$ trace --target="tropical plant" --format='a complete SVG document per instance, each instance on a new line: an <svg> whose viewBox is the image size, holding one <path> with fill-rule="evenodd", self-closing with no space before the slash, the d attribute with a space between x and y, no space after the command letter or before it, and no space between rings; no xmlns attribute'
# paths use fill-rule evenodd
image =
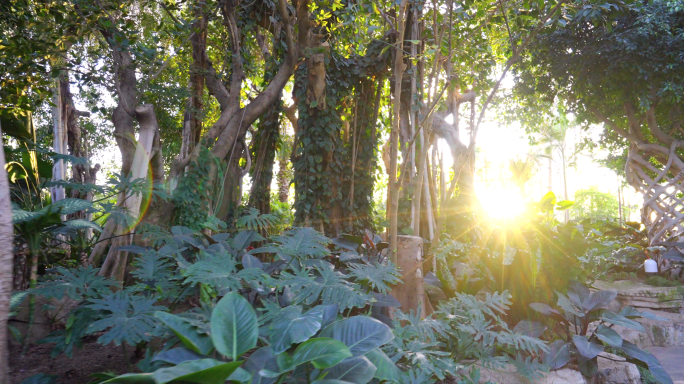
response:
<svg viewBox="0 0 684 384"><path fill-rule="evenodd" d="M553 308L543 303L531 303L530 307L560 326L552 328L559 339L550 344L548 353L544 354L544 361L552 370L559 369L574 360L584 376L590 378L594 377L598 370L598 359L603 351L610 351L624 355L628 361L647 368L660 383L671 384L672 381L655 356L621 337L612 327L616 325L644 332L644 326L633 319L644 318L666 321L667 320L647 312L640 312L629 306L622 308L618 314L606 309L618 294L613 291L591 291L580 283L574 281L570 284L566 295L556 291L558 297L557 308ZM529 330L530 335L541 336L547 328L541 323L524 320L519 326Z"/></svg>

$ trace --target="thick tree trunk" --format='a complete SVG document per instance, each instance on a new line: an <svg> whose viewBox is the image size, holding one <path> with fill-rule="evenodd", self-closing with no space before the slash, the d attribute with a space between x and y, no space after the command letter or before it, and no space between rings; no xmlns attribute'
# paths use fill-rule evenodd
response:
<svg viewBox="0 0 684 384"><path fill-rule="evenodd" d="M136 143L136 148L130 169L132 180L147 179L154 140L159 128L153 106L147 103L136 108L136 115L140 126L139 139ZM100 275L107 276L119 281L123 280L128 260L128 252L118 250L118 247L131 244L132 232L136 226L131 227L109 220L105 228L105 234L110 233L114 238L111 242L109 251L99 273ZM141 203L145 197L139 194L134 194L128 192L120 194L117 206L123 208L136 224L140 221ZM151 184L149 178L147 183ZM145 188L149 191L152 188Z"/></svg>
<svg viewBox="0 0 684 384"><path fill-rule="evenodd" d="M8 324L10 300L12 291L13 271L13 235L12 212L8 178L5 168L5 161L2 138L2 130L0 126L0 384L9 384L9 373L10 371L9 360Z"/></svg>
<svg viewBox="0 0 684 384"><path fill-rule="evenodd" d="M193 49L192 56L193 62L190 68L190 96L187 102L184 118L181 149L181 157L186 158L195 146L200 142L203 124L203 100L205 81L204 73L206 65L206 60L205 53L207 34L207 21L203 7L205 2L201 0L193 4L196 20L192 27L194 31L191 37Z"/></svg>

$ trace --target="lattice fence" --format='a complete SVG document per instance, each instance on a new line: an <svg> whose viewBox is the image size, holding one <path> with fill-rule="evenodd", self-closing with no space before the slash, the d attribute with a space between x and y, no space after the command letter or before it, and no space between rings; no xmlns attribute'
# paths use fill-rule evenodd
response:
<svg viewBox="0 0 684 384"><path fill-rule="evenodd" d="M644 145L630 147L626 170L627 182L643 195L642 220L648 231L649 240L650 244L673 241L678 241L680 237L684 235L684 163L677 153L678 146L684 148L684 141L674 141L668 149L658 145ZM663 159L667 158L666 164L661 168L648 161L646 154L653 154Z"/></svg>

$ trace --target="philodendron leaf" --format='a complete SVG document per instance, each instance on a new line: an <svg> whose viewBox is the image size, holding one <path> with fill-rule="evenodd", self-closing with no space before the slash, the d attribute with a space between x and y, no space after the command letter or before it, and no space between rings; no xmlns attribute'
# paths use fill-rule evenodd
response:
<svg viewBox="0 0 684 384"><path fill-rule="evenodd" d="M194 352L203 355L209 354L213 348L212 340L206 335L198 332L198 328L189 321L179 316L164 312L155 312L155 317L159 318L181 341L185 347Z"/></svg>
<svg viewBox="0 0 684 384"><path fill-rule="evenodd" d="M103 384L109 383L116 384L155 384L178 383L213 384L224 384L228 377L240 366L242 362L234 362L226 363L212 359L204 359L184 362L173 367L159 369L152 373L136 374L128 374L122 375L104 382Z"/></svg>
<svg viewBox="0 0 684 384"><path fill-rule="evenodd" d="M289 363L291 368L310 362L315 368L322 369L334 366L346 358L352 356L348 347L343 342L328 338L314 338L303 343L296 348Z"/></svg>
<svg viewBox="0 0 684 384"><path fill-rule="evenodd" d="M211 338L216 349L221 354L230 358L235 361L238 357L256 346L258 335L258 325L256 313L247 300L237 293L231 292L223 297L217 304L212 313L211 318Z"/></svg>
<svg viewBox="0 0 684 384"><path fill-rule="evenodd" d="M370 360L363 356L359 356L351 359L347 359L331 368L323 371L326 379L339 380L359 384L365 384L372 380L377 369L370 361Z"/></svg>
<svg viewBox="0 0 684 384"><path fill-rule="evenodd" d="M567 323L567 321L558 310L555 309L546 304L542 303L532 303L528 306L534 310L544 315L552 318L557 321L561 323Z"/></svg>
<svg viewBox="0 0 684 384"><path fill-rule="evenodd" d="M321 327L324 310L324 306L318 306L310 310L304 314L300 306L293 305L282 309L269 328L269 340L274 353L279 354L285 351L293 344L304 342L314 335Z"/></svg>
<svg viewBox="0 0 684 384"><path fill-rule="evenodd" d="M629 319L624 316L620 315L614 313L609 311L603 310L598 317L602 320L609 323L626 327L636 330L640 332L646 332L645 328L639 323L635 321Z"/></svg>
<svg viewBox="0 0 684 384"><path fill-rule="evenodd" d="M663 368L657 358L649 352L639 348L635 345L627 341L623 341L622 351L630 357L646 364L652 375L662 384L673 384L673 382L669 375Z"/></svg>
<svg viewBox="0 0 684 384"><path fill-rule="evenodd" d="M589 340L584 336L578 335L574 335L572 338L574 344L581 356L588 360L592 359L599 355L604 350L604 346Z"/></svg>
<svg viewBox="0 0 684 384"><path fill-rule="evenodd" d="M617 296L617 292L613 291L599 291L597 292L593 292L588 298L583 301L582 306L583 310L588 312L596 309L603 308L607 307Z"/></svg>
<svg viewBox="0 0 684 384"><path fill-rule="evenodd" d="M396 365L379 347L368 352L365 356L377 369L373 377L382 381L387 381L400 382L402 374L401 370Z"/></svg>
<svg viewBox="0 0 684 384"><path fill-rule="evenodd" d="M513 332L536 338L539 338L543 334L547 327L540 323L527 320L522 320L514 327Z"/></svg>
<svg viewBox="0 0 684 384"><path fill-rule="evenodd" d="M385 344L392 340L394 336L391 329L385 324L375 319L364 316L355 316L334 323L324 329L319 336L324 337L329 337L340 341L348 346L353 356L360 356L365 354L369 351Z"/></svg>
<svg viewBox="0 0 684 384"><path fill-rule="evenodd" d="M623 343L622 337L618 333L612 329L601 324L598 327L595 333L596 337L607 345L616 348L621 348Z"/></svg>
<svg viewBox="0 0 684 384"><path fill-rule="evenodd" d="M577 310L571 301L564 295L556 290L557 297L558 295L558 300L557 305L561 308L568 314L572 314L578 317L584 317L584 313Z"/></svg>
<svg viewBox="0 0 684 384"><path fill-rule="evenodd" d="M549 350L544 356L544 364L548 365L551 370L555 370L559 369L563 367L570 361L571 357L569 346L569 343L567 343L562 340L557 340L549 345Z"/></svg>

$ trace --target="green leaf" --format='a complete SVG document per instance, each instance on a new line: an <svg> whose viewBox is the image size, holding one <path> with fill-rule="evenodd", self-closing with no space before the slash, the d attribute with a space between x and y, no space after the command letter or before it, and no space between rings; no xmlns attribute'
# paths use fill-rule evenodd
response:
<svg viewBox="0 0 684 384"><path fill-rule="evenodd" d="M639 323L635 321L629 319L621 315L616 314L606 310L602 310L599 316L600 319L609 323L626 327L636 330L640 332L646 332L645 328Z"/></svg>
<svg viewBox="0 0 684 384"><path fill-rule="evenodd" d="M601 324L598 327L595 333L596 337L607 345L616 348L621 348L623 343L622 337L618 333L612 329Z"/></svg>
<svg viewBox="0 0 684 384"><path fill-rule="evenodd" d="M601 353L604 349L603 345L598 344L593 341L590 342L585 336L578 335L574 335L572 338L574 344L580 354L585 358L589 360L593 359Z"/></svg>
<svg viewBox="0 0 684 384"><path fill-rule="evenodd" d="M183 347L179 347L168 350L162 352L156 355L151 361L160 361L176 365L186 361L199 360L205 358L205 357L189 349Z"/></svg>
<svg viewBox="0 0 684 384"><path fill-rule="evenodd" d="M152 373L138 374L126 374L104 382L103 384L109 383L124 384L149 384L184 383L207 384L224 384L227 379L243 362L234 362L226 363L211 359L201 359L192 361L184 362L173 367L159 369Z"/></svg>
<svg viewBox="0 0 684 384"><path fill-rule="evenodd" d="M310 107L312 108L316 107L318 104L319 103L315 100L313 100L312 102L311 100Z"/></svg>
<svg viewBox="0 0 684 384"><path fill-rule="evenodd" d="M370 361L370 360L363 356L359 356L352 359L347 359L331 368L327 369L323 373L326 379L338 380L345 381L357 384L365 384L372 380L377 369Z"/></svg>
<svg viewBox="0 0 684 384"><path fill-rule="evenodd" d="M48 212L43 210L34 212L25 211L18 208L13 208L12 213L12 223L17 224L33 220L41 217Z"/></svg>
<svg viewBox="0 0 684 384"><path fill-rule="evenodd" d="M156 312L155 317L159 318L181 341L185 347L194 352L204 355L209 354L213 349L212 340L206 335L198 332L198 328L192 324L189 320L179 316L164 312Z"/></svg>
<svg viewBox="0 0 684 384"><path fill-rule="evenodd" d="M382 350L376 348L365 354L365 356L377 369L373 377L382 381L392 381L399 382L401 381L402 373L400 369L396 365Z"/></svg>
<svg viewBox="0 0 684 384"><path fill-rule="evenodd" d="M543 334L547 327L540 323L527 320L521 320L514 328L512 332L526 335L532 337L539 338Z"/></svg>
<svg viewBox="0 0 684 384"><path fill-rule="evenodd" d="M604 308L608 306L617 296L617 292L613 291L599 291L597 292L593 292L587 299L583 301L582 306L583 310L589 312L599 308Z"/></svg>
<svg viewBox="0 0 684 384"><path fill-rule="evenodd" d="M646 364L652 375L662 384L674 384L668 373L664 369L656 357L649 352L639 348L635 345L627 341L623 341L622 351L629 356Z"/></svg>
<svg viewBox="0 0 684 384"><path fill-rule="evenodd" d="M574 205L574 201L567 200L563 200L556 203L556 210L561 211L561 210L565 210L570 208Z"/></svg>
<svg viewBox="0 0 684 384"><path fill-rule="evenodd" d="M391 287L402 282L400 273L396 267L390 262L386 264L350 264L349 275L355 278L356 282L363 282L374 290L382 293L386 293L390 291Z"/></svg>
<svg viewBox="0 0 684 384"><path fill-rule="evenodd" d="M569 344L562 340L557 340L549 345L549 351L544 354L544 364L548 365L551 370L559 369L566 365L571 359Z"/></svg>
<svg viewBox="0 0 684 384"><path fill-rule="evenodd" d="M305 314L302 313L302 308L294 305L282 309L269 328L269 340L274 353L279 354L289 348L292 344L304 342L314 335L320 329L324 310L324 306L318 306L310 310Z"/></svg>
<svg viewBox="0 0 684 384"><path fill-rule="evenodd" d="M364 316L355 316L334 323L324 329L319 336L324 337L329 337L341 341L348 346L353 356L360 356L391 341L395 337L391 329L385 324L375 319Z"/></svg>
<svg viewBox="0 0 684 384"><path fill-rule="evenodd" d="M256 346L258 335L258 323L256 314L249 302L240 295L233 292L226 295L218 302L211 315L211 338L217 351L223 355L235 360L241 355Z"/></svg>
<svg viewBox="0 0 684 384"><path fill-rule="evenodd" d="M71 228L80 229L89 229L87 228L93 229L99 232L102 232L102 228L98 225L91 221L86 220L82 219L74 219L76 220L72 220L64 222L64 225Z"/></svg>
<svg viewBox="0 0 684 384"><path fill-rule="evenodd" d="M275 372L279 371L277 357L273 352L270 346L266 346L259 349L252 353L243 366L244 369L252 375L252 384L271 384L276 382L276 378L264 376L259 372Z"/></svg>
<svg viewBox="0 0 684 384"><path fill-rule="evenodd" d="M334 366L346 358L352 356L348 347L343 342L328 338L314 338L303 343L296 348L289 363L288 370L305 363L310 362L318 369L322 369Z"/></svg>
<svg viewBox="0 0 684 384"><path fill-rule="evenodd" d="M67 215L75 213L82 210L93 208L93 204L90 202L85 200L73 198L67 198L52 204L53 210L57 211L58 210L61 215Z"/></svg>

